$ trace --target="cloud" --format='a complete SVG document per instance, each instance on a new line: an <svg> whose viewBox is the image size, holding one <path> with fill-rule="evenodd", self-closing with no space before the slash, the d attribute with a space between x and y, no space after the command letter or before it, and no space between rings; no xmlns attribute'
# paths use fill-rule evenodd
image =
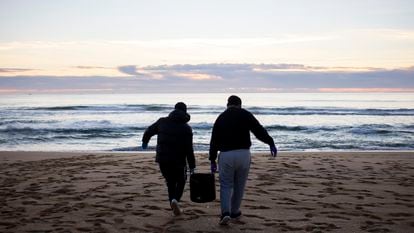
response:
<svg viewBox="0 0 414 233"><path fill-rule="evenodd" d="M21 72L32 71L36 69L31 69L15 68L0 68L0 73L8 73Z"/></svg>
<svg viewBox="0 0 414 233"><path fill-rule="evenodd" d="M125 66L120 66L118 67L118 71L121 71L119 72L127 74L129 75L138 76L143 75L143 74L138 72L137 69L138 68L134 65L127 65Z"/></svg>
<svg viewBox="0 0 414 233"><path fill-rule="evenodd" d="M93 89L112 90L116 92L223 92L229 91L234 92L238 91L245 92L312 92L362 92L366 91L377 92L412 92L414 88L414 66L395 69L388 69L373 67L335 67L309 66L302 64L249 64L213 63L211 64L187 64L148 66L139 67L134 65L121 66L116 69L129 76L64 76L58 78L54 76L6 76L0 77L0 88L6 90L58 90L64 88L70 90L89 90Z"/></svg>
<svg viewBox="0 0 414 233"><path fill-rule="evenodd" d="M218 80L222 79L221 77L216 75L212 75L200 73L174 73L173 75L187 79L192 80Z"/></svg>
<svg viewBox="0 0 414 233"><path fill-rule="evenodd" d="M371 67L361 67L339 66L329 67L331 66L310 66L302 64L289 64L285 63L275 64L249 64L245 63L241 64L221 63L212 63L208 64L199 64L193 65L191 64L148 66L140 68L145 71L154 72L188 72L211 73L215 74L219 73L238 72L236 73L245 72L262 72L266 73L281 72L294 72L301 71L306 72L310 71L323 72L331 72L335 71L340 72L346 72L367 71L365 72L374 71L383 71L387 70L383 68ZM403 69L410 69L408 68L400 68Z"/></svg>
<svg viewBox="0 0 414 233"><path fill-rule="evenodd" d="M114 69L109 67L96 66L75 66L72 68L83 69Z"/></svg>
<svg viewBox="0 0 414 233"><path fill-rule="evenodd" d="M234 77L233 73L241 73L252 72L252 64L237 64L215 63L211 64L195 64L197 65L189 64L166 65L152 66L142 67L141 70L147 72L151 74L160 76L164 79L169 79L182 78L191 80L196 81L210 81L219 80L230 79Z"/></svg>
<svg viewBox="0 0 414 233"><path fill-rule="evenodd" d="M143 67L139 68L139 73L137 66L130 65L126 66L122 66L118 67L118 70L123 73L136 76L141 75L145 76L151 79L163 79L182 78L192 80L216 80L221 79L221 75L215 74L216 69L213 67L216 65L206 64L201 65L175 65L167 66L169 65L151 66ZM226 68L226 65L223 65L223 68Z"/></svg>
<svg viewBox="0 0 414 233"><path fill-rule="evenodd" d="M137 77L139 76L140 78L144 80L148 79L151 80L151 79L156 80L162 79L164 78L163 74L156 72L149 72L144 69L140 69L139 73L138 71L139 69L137 66L133 65L124 65L126 66L121 66L117 67L118 71L124 74L125 74Z"/></svg>

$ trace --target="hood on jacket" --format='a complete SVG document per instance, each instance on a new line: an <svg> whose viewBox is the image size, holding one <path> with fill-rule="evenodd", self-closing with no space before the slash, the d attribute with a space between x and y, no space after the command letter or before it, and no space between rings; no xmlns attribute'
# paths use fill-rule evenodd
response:
<svg viewBox="0 0 414 233"><path fill-rule="evenodd" d="M175 109L170 113L168 117L172 120L178 122L186 123L190 121L190 117L191 118L189 114L181 110L177 109Z"/></svg>

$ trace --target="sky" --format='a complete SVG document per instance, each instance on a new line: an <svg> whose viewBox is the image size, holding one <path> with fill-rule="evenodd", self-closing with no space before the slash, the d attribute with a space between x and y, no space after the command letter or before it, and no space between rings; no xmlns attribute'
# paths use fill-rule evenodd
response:
<svg viewBox="0 0 414 233"><path fill-rule="evenodd" d="M83 92L311 92L414 92L414 0L316 0L308 1L234 0L220 1L177 0L173 1L141 0L0 0L0 94L48 92L60 93Z"/></svg>

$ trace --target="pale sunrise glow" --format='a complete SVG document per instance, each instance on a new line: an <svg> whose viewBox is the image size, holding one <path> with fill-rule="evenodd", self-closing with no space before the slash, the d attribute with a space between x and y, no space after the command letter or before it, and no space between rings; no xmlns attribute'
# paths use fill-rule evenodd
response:
<svg viewBox="0 0 414 233"><path fill-rule="evenodd" d="M217 80L222 79L221 77L213 75L206 74L188 73L175 73L174 75L188 79L193 80Z"/></svg>
<svg viewBox="0 0 414 233"><path fill-rule="evenodd" d="M160 91L186 91L204 81L205 91L228 90L232 88L258 91L301 90L325 91L330 89L346 91L397 90L412 90L414 86L413 76L414 58L414 4L410 1L338 1L271 1L265 0L244 2L236 1L208 1L204 2L176 1L145 2L124 0L120 1L36 1L6 0L0 2L0 80L0 89L4 92L11 90L29 91L29 87L24 87L14 79L29 78L43 91L59 89L66 85L62 80L55 82L53 78L85 77L74 89L90 90L93 85L86 83L91 78L118 78L116 83L109 81L103 85L102 90L112 89L122 91L119 86L142 89L146 87L158 85ZM368 76L375 76L376 82L370 82ZM280 82L280 78L286 78L287 82Z"/></svg>

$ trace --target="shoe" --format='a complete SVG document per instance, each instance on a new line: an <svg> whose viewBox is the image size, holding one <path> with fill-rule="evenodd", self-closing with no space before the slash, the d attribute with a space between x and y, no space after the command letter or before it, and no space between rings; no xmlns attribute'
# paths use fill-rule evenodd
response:
<svg viewBox="0 0 414 233"><path fill-rule="evenodd" d="M224 213L223 215L222 213L219 224L222 225L228 225L230 220L231 220L231 219L228 213Z"/></svg>
<svg viewBox="0 0 414 233"><path fill-rule="evenodd" d="M230 215L231 219L238 220L240 219L242 214L240 210L239 212L235 213L233 213Z"/></svg>
<svg viewBox="0 0 414 233"><path fill-rule="evenodd" d="M177 216L181 214L181 211L178 205L178 204L177 200L173 199L171 202L171 207L173 211L173 213L176 217Z"/></svg>

